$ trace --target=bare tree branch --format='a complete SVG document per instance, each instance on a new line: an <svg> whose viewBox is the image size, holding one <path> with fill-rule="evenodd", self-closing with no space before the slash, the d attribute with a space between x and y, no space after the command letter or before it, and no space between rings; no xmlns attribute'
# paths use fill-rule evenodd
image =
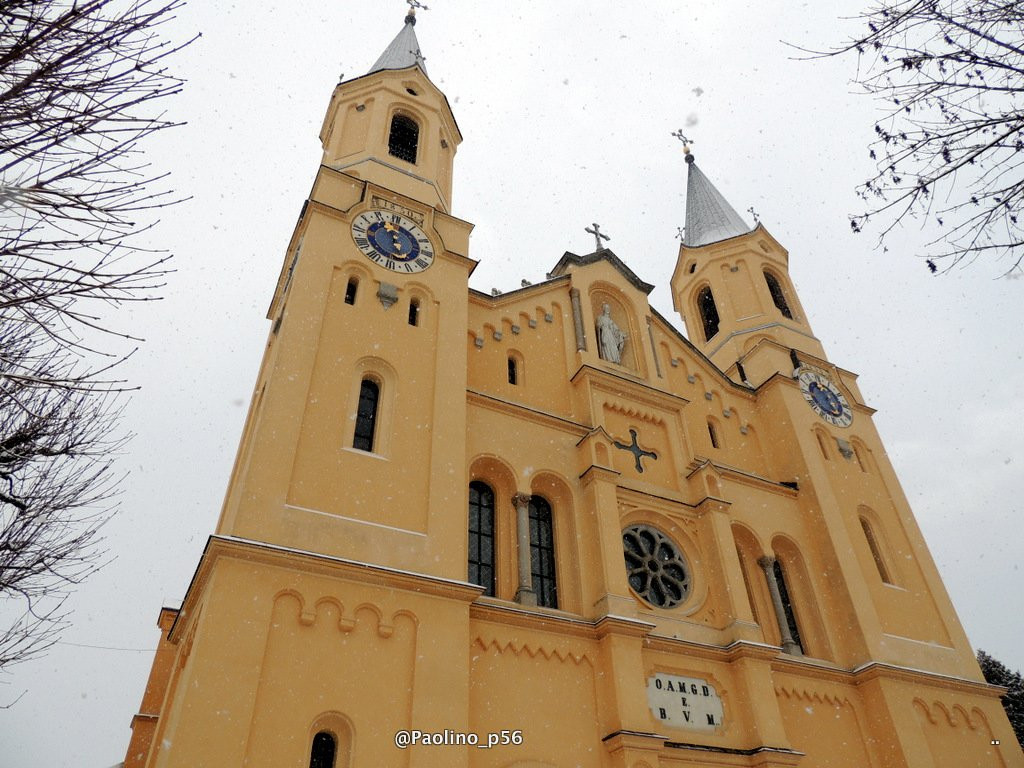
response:
<svg viewBox="0 0 1024 768"><path fill-rule="evenodd" d="M883 0L860 16L867 32L838 48L821 52L804 51L819 56L858 55L857 83L882 105L882 115L874 127L876 139L868 148L876 170L857 191L868 205L864 212L851 216L851 227L858 233L875 220L880 224L880 243L898 226L916 220L921 226L938 225L942 234L923 243L921 255L933 272L981 258L995 262L1002 275L1021 271L1024 258L1024 84L1024 5L1003 0Z"/></svg>
<svg viewBox="0 0 1024 768"><path fill-rule="evenodd" d="M102 565L101 528L115 511L118 487L123 478L114 470L114 459L127 438L117 427L129 385L113 372L131 353L105 342L135 338L112 322L112 312L124 303L156 299L169 270L168 254L138 247L140 236L152 228L157 210L181 198L165 186L167 175L153 172L141 151L152 134L178 125L162 112L162 100L179 92L183 83L165 68L170 58L191 42L172 43L160 34L184 3L177 0L0 0L0 669L43 653L55 642L68 617L64 604L68 591Z"/></svg>

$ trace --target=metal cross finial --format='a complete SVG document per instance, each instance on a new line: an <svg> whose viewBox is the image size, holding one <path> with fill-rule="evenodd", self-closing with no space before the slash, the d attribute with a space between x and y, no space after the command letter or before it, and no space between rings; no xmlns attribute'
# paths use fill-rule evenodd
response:
<svg viewBox="0 0 1024 768"><path fill-rule="evenodd" d="M639 447L637 440L637 431L631 428L629 431L631 438L631 444L628 445L618 441L613 441L613 445L617 448L628 451L633 454L635 461L635 468L639 473L643 473L644 469L641 462L642 457L647 456L656 461L658 457L656 452L645 450Z"/></svg>
<svg viewBox="0 0 1024 768"><path fill-rule="evenodd" d="M609 241L610 237L600 232L600 226L596 222L592 224L593 228L585 228L585 231L595 236L596 246L596 251L605 250L601 240Z"/></svg>
<svg viewBox="0 0 1024 768"><path fill-rule="evenodd" d="M747 210L752 216L755 222L755 224L759 224L759 215L751 205Z"/></svg>
<svg viewBox="0 0 1024 768"><path fill-rule="evenodd" d="M426 59L422 54L420 48L415 50L410 50L409 53L412 54L417 62L425 65Z"/></svg>
<svg viewBox="0 0 1024 768"><path fill-rule="evenodd" d="M429 7L424 5L418 0L406 0L406 1L410 7L410 11L414 11L416 9L429 10Z"/></svg>
<svg viewBox="0 0 1024 768"><path fill-rule="evenodd" d="M684 134L682 129L680 128L670 134L679 140L683 145L684 154L688 156L690 155L690 144L695 143ZM692 162L688 157L688 162Z"/></svg>
<svg viewBox="0 0 1024 768"><path fill-rule="evenodd" d="M683 242L685 236L685 227L677 227L677 231L676 238Z"/></svg>

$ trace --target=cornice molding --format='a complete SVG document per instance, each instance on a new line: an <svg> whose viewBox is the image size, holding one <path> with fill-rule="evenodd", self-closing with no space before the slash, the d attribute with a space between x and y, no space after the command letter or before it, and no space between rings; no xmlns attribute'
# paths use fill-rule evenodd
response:
<svg viewBox="0 0 1024 768"><path fill-rule="evenodd" d="M491 410L522 418L544 426L555 428L582 438L592 431L593 427L587 426L553 414L535 409L521 404L505 400L471 389L467 389L467 404L472 404Z"/></svg>
<svg viewBox="0 0 1024 768"><path fill-rule="evenodd" d="M186 625L191 614L204 592L218 561L224 558L285 568L300 566L303 573L326 576L396 589L413 593L453 599L469 603L478 598L484 588L466 582L406 571L323 554L230 536L214 534L208 540L179 612L168 634L168 639L176 643L179 639L178 630Z"/></svg>

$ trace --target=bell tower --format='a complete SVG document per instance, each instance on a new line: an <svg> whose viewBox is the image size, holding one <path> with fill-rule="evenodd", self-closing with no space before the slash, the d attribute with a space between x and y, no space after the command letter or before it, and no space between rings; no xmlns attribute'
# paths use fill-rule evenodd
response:
<svg viewBox="0 0 1024 768"><path fill-rule="evenodd" d="M410 9L401 30L367 74L336 85L321 131L323 159L287 250L270 308L271 332L218 529L223 534L329 555L415 569L449 578L464 578L465 564L439 542L461 529L445 511L462 499L464 467L459 457L466 436L460 398L466 387L465 335L468 277L476 263L467 257L470 225L449 215L453 157L461 138L446 97L427 77Z"/></svg>
<svg viewBox="0 0 1024 768"><path fill-rule="evenodd" d="M428 78L424 59L415 32L415 9L410 8L401 30L366 75L339 83L333 92L320 133L323 150L322 165L357 178L367 180L422 201L445 212L451 208L453 159L462 137L446 97Z"/></svg>
<svg viewBox="0 0 1024 768"><path fill-rule="evenodd" d="M801 351L822 360L826 353L814 334L788 274L788 253L760 222L751 229L696 164L688 147L683 147L688 168L685 234L671 280L674 307L684 320L688 338L730 378L757 386L775 373L792 374Z"/></svg>

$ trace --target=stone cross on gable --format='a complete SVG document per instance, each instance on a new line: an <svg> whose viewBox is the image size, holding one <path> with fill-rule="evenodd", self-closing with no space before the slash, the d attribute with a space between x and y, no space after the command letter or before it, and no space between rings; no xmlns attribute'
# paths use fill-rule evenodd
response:
<svg viewBox="0 0 1024 768"><path fill-rule="evenodd" d="M598 223L593 223L592 228L585 228L585 231L595 236L596 246L596 251L600 251L605 249L601 241L604 240L609 242L610 237L600 232L600 227Z"/></svg>
<svg viewBox="0 0 1024 768"><path fill-rule="evenodd" d="M655 452L645 450L639 447L637 440L637 431L631 428L629 431L631 438L631 444L628 445L614 440L613 445L617 448L631 452L635 460L635 467L638 472L643 473L644 469L641 463L641 457L647 456L654 460L658 458Z"/></svg>

